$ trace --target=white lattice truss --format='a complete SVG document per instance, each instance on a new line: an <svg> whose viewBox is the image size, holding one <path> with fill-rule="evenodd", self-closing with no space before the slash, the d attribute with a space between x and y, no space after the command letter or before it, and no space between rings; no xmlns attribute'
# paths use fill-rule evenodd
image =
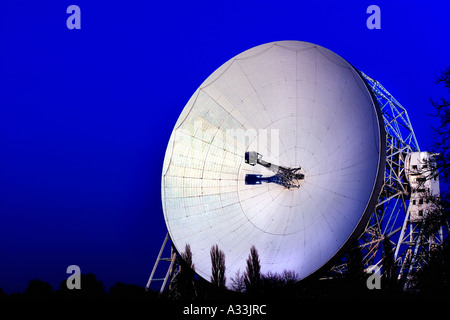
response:
<svg viewBox="0 0 450 320"><path fill-rule="evenodd" d="M366 268L372 265L383 267L384 251L387 247L383 244L384 240L389 241L397 270L397 276L407 288L411 286L409 282L412 278L413 273L418 271L426 261L427 254L431 247L442 243L442 230L435 235L424 237L423 232L423 223L410 221L408 205L411 189L406 179L405 166L406 156L412 152L420 151L411 123L406 110L380 83L361 72L371 88L379 104L383 116L386 134L386 166L384 184L374 211L371 216L365 231L359 240L360 247L364 255L363 261ZM335 271L342 270L342 266L336 266Z"/></svg>

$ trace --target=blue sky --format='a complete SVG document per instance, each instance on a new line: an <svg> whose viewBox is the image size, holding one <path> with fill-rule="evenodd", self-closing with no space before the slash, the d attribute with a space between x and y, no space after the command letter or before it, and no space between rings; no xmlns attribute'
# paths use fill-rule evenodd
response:
<svg viewBox="0 0 450 320"><path fill-rule="evenodd" d="M365 73L381 82L408 111L421 149L429 150L432 142L430 126L434 120L426 114L432 112L429 97L437 98L447 93L434 83L434 77L450 64L450 28L448 21L450 6L447 1L326 1L310 3L305 1L179 1L156 3L149 1L122 2L72 0L21 1L5 0L0 5L0 287L7 292L23 291L31 279L38 278L50 282L55 289L67 277L66 268L72 264L79 265L83 273L93 272L108 288L116 281L145 285L166 231L160 201L161 169L167 142L180 112L197 87L220 65L237 54L256 45L277 40L301 40L315 43L334 51ZM69 30L66 26L67 6L77 4L81 10L81 30ZM367 6L377 4L381 10L381 30L369 30L366 26Z"/></svg>

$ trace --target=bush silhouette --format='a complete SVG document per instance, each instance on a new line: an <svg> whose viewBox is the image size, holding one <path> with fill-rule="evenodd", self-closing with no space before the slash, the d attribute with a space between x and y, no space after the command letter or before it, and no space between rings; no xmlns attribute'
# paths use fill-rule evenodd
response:
<svg viewBox="0 0 450 320"><path fill-rule="evenodd" d="M25 296L27 297L34 298L51 298L53 295L53 289L51 285L47 282L37 279L33 279L35 280L30 280L27 288L25 292Z"/></svg>
<svg viewBox="0 0 450 320"><path fill-rule="evenodd" d="M98 280L95 274L89 273L87 274L81 274L81 289L71 289L73 290L68 289L66 284L66 280L62 280L58 293L59 297L66 298L86 298L90 299L105 298L106 294L102 281Z"/></svg>

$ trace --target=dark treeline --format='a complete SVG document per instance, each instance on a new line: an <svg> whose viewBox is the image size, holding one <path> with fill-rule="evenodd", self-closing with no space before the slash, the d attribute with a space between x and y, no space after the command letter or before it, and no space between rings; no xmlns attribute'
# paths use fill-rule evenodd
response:
<svg viewBox="0 0 450 320"><path fill-rule="evenodd" d="M131 299L165 301L189 301L232 300L236 301L261 299L278 300L299 300L387 299L434 298L450 299L450 247L447 241L440 252L435 254L426 266L417 275L417 284L415 292L405 292L400 283L396 279L394 271L385 272L381 278L381 289L369 289L366 282L370 274L364 272L362 255L357 246L347 252L346 258L348 265L346 272L328 278L313 276L298 282L298 275L291 271L286 270L280 274L272 273L262 274L261 270L258 253L255 247L251 248L247 261L246 270L242 273L238 272L225 284L225 256L216 245L211 250L211 258L213 275L209 282L195 274L195 266L192 262L192 253L188 245L179 258L180 269L167 290L161 294L137 285L117 282L106 291L102 281L91 273L81 275L81 289L68 289L65 278L56 290L47 282L38 279L30 280L25 292L19 293L6 294L0 288L0 299L18 300L23 299L53 299L60 300L85 299L98 300ZM385 251L390 254L391 248L386 245ZM386 264L385 269L393 267Z"/></svg>
<svg viewBox="0 0 450 320"><path fill-rule="evenodd" d="M281 274L275 273L262 273L257 249L253 246L246 261L246 268L243 272L239 271L229 280L224 277L226 266L226 257L216 244L211 249L211 264L212 276L209 282L195 274L195 266L192 262L192 254L189 244L180 256L180 269L167 291L159 299L199 301L222 299L238 300L245 299L263 299L278 300L307 299L312 300L373 299L450 298L450 247L448 241L442 246L442 250L433 257L418 273L413 275L417 280L417 286L411 291L404 290L402 282L397 279L397 267L394 262L393 250L388 237L383 244L383 274L380 279L380 288L369 288L367 282L372 274L366 272L363 260L363 254L356 240L344 258L347 263L347 267L345 271L339 274L331 274L326 272L320 275L316 275L299 282L299 277L294 271L284 270Z"/></svg>
<svg viewBox="0 0 450 320"><path fill-rule="evenodd" d="M157 299L157 294L151 290L147 290L143 287L132 284L126 284L121 282L117 282L109 288L109 292L106 291L102 281L97 279L96 275L90 273L86 274L81 274L81 289L68 289L66 283L66 279L62 280L58 289L55 290L49 283L38 279L29 280L28 286L24 292L7 294L0 288L0 299L9 299L13 300L24 299L59 299L63 300L82 299L121 299L125 298L140 299Z"/></svg>

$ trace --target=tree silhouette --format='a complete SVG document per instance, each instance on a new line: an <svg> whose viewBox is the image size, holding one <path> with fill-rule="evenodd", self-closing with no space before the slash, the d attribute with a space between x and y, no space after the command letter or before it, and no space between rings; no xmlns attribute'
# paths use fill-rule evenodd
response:
<svg viewBox="0 0 450 320"><path fill-rule="evenodd" d="M47 282L37 279L33 279L35 280L30 280L27 288L25 292L25 296L35 298L48 298L52 297L53 293L53 289L51 285Z"/></svg>
<svg viewBox="0 0 450 320"><path fill-rule="evenodd" d="M246 292L250 294L254 294L259 292L261 285L261 269L259 257L258 252L254 246L251 246L250 254L247 260L247 265L244 280L246 288Z"/></svg>
<svg viewBox="0 0 450 320"><path fill-rule="evenodd" d="M290 285L295 283L299 281L299 276L295 271L289 270L284 270L281 276L283 284L286 285Z"/></svg>
<svg viewBox="0 0 450 320"><path fill-rule="evenodd" d="M417 282L417 287L421 293L441 295L442 293L447 292L449 284L448 283L448 277L447 275L449 270L448 265L448 261L446 261L446 254L448 258L448 252L444 252L448 250L448 242L442 247L436 246L432 247L428 253L427 262L422 267L416 274Z"/></svg>
<svg viewBox="0 0 450 320"><path fill-rule="evenodd" d="M60 288L59 287L58 294L60 297L67 298L98 299L106 298L106 293L102 281L97 279L96 275L92 273L86 274L81 274L81 289L71 289L73 290L67 288L66 280L61 281Z"/></svg>
<svg viewBox="0 0 450 320"><path fill-rule="evenodd" d="M184 252L180 254L178 261L180 268L178 273L173 280L170 287L169 292L169 298L175 300L192 300L196 298L197 292L194 279L195 273L195 266L192 260L192 252L189 244L186 244Z"/></svg>
<svg viewBox="0 0 450 320"><path fill-rule="evenodd" d="M423 221L423 236L427 238L432 236L436 234L443 226L448 228L450 217L450 199L449 194L444 193L444 194L437 196L427 194L425 197L425 201L429 204L428 207L429 209Z"/></svg>
<svg viewBox="0 0 450 320"><path fill-rule="evenodd" d="M429 192L425 193L424 200L427 204L427 211L423 218L421 236L423 240L431 239L437 234L442 233L448 236L450 221L450 196L448 186L450 179L450 103L448 99L441 97L437 100L430 98L431 103L434 108L434 114L430 114L438 120L438 124L432 126L433 134L433 142L432 149L436 152L435 156L422 166L427 165L424 174L425 178L423 182L439 177L440 183L440 194L434 195ZM420 270L412 274L413 283L417 284L417 289L423 292L432 291L441 287L445 280L448 269L445 257L447 251L448 241L441 246L430 243L428 250L424 250L420 253L422 258L425 262ZM441 84L450 92L450 66L436 77L435 84Z"/></svg>
<svg viewBox="0 0 450 320"><path fill-rule="evenodd" d="M233 278L231 278L231 288L233 291L240 292L245 292L245 274L241 274L240 270L238 270Z"/></svg>
<svg viewBox="0 0 450 320"><path fill-rule="evenodd" d="M193 264L192 257L192 252L189 244L186 244L185 246L185 250L181 255L182 258L187 267L193 271L195 270L195 265Z"/></svg>
<svg viewBox="0 0 450 320"><path fill-rule="evenodd" d="M217 244L212 246L210 253L212 266L212 271L211 282L219 287L225 288L226 280L225 272L226 268L225 263L225 254L219 249Z"/></svg>
<svg viewBox="0 0 450 320"><path fill-rule="evenodd" d="M346 275L350 285L351 285L352 289L356 289L356 288L360 289L365 283L364 279L365 277L363 261L363 256L361 250L359 246L358 240L354 240L351 246L351 248L347 253L347 275Z"/></svg>
<svg viewBox="0 0 450 320"><path fill-rule="evenodd" d="M383 240L383 260L382 264L383 268L383 277L384 281L383 285L387 288L392 289L396 287L396 283L397 279L396 278L397 274L396 269L394 257L394 251L393 251L389 236L386 235Z"/></svg>
<svg viewBox="0 0 450 320"><path fill-rule="evenodd" d="M434 117L436 117L439 121L438 125L432 126L434 139L433 147L437 153L438 151L440 155L436 158L437 162L435 175L443 174L441 176L447 184L450 180L450 101L441 96L440 99L436 101L430 98L431 103L435 111ZM450 67L443 71L441 75L437 77L435 83L438 84L443 84L450 94Z"/></svg>
<svg viewBox="0 0 450 320"><path fill-rule="evenodd" d="M154 298L156 297L156 293L152 291L147 291L142 287L137 285L131 284L127 284L120 282L116 282L114 286L110 287L109 294L110 298L118 298L122 299L125 298L132 299Z"/></svg>

